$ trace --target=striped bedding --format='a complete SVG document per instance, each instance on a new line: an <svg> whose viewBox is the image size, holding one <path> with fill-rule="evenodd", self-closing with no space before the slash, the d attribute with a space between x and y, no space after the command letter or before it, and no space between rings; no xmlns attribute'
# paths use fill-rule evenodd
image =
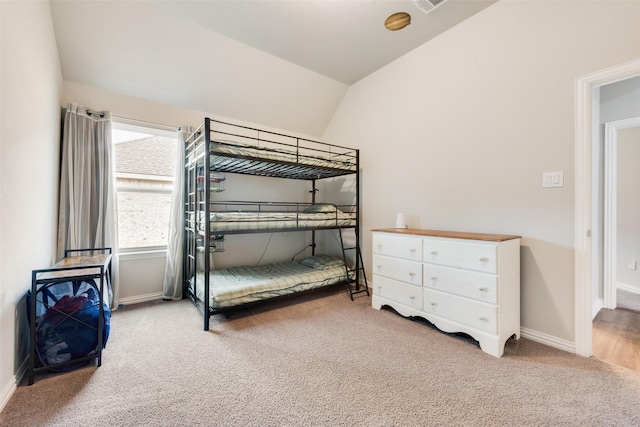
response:
<svg viewBox="0 0 640 427"><path fill-rule="evenodd" d="M333 212L302 213L292 212L210 212L211 221L210 226L211 232L241 230L252 230L294 228L319 228L324 227L347 226L351 225L352 221L352 215L339 211ZM204 232L203 221L201 221L200 230Z"/></svg>
<svg viewBox="0 0 640 427"><path fill-rule="evenodd" d="M325 153L326 157L319 156L320 152L313 150L312 154L302 153L298 155L294 152L286 151L281 149L263 148L249 146L227 145L227 143L218 143L213 146L213 153L228 154L244 157L249 157L263 159L280 162L297 163L312 166L348 170L353 170L355 166L354 162L350 161L353 156ZM223 165L225 161L230 162L234 162L233 158L228 158L225 160L224 156L212 156L211 161L212 164ZM333 155L333 159L325 158ZM312 151L308 149L305 151Z"/></svg>
<svg viewBox="0 0 640 427"><path fill-rule="evenodd" d="M211 308L233 307L238 305L339 283L347 279L345 268L342 259L326 255L317 255L297 261L288 261L259 266L242 266L210 271L210 290L209 295ZM197 275L196 297L201 301L204 297L204 273L200 271Z"/></svg>

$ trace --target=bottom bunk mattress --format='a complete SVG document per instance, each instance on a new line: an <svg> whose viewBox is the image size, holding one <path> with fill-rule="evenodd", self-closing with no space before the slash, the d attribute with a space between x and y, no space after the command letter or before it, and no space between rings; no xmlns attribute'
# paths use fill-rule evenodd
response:
<svg viewBox="0 0 640 427"><path fill-rule="evenodd" d="M231 307L330 285L348 281L344 261L337 257L326 255L315 255L301 260L287 261L258 266L241 266L211 271L209 275L210 279L209 300L211 309ZM198 272L196 276L196 290L195 294L198 300L204 301L204 272ZM190 285L193 294L193 280Z"/></svg>

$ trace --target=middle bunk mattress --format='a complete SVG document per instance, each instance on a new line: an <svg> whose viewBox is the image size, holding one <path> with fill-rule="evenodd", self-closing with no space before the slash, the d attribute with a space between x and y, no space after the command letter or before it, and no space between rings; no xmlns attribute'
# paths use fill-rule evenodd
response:
<svg viewBox="0 0 640 427"><path fill-rule="evenodd" d="M231 206L238 209L220 211L216 210L210 212L210 232L250 231L259 230L294 229L311 229L343 227L352 226L355 222L355 213L341 211L335 204L323 203L313 204L300 211L297 210L300 204L290 203L233 202L211 202L213 207L223 206L227 207ZM200 210L198 218L198 230L202 232L206 231L205 224L205 213ZM289 208L289 211L283 211L282 208ZM250 208L244 211L240 208Z"/></svg>
<svg viewBox="0 0 640 427"><path fill-rule="evenodd" d="M341 258L328 255L315 255L300 260L284 261L258 266L240 266L210 271L209 299L210 307L213 310L236 306L321 287L348 282L348 277L344 262ZM204 301L204 271L199 271L196 276L195 291L191 280L191 291L200 301Z"/></svg>

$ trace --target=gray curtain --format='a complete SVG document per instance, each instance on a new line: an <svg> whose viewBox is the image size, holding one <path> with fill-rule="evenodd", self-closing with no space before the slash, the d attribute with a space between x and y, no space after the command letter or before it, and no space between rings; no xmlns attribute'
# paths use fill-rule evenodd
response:
<svg viewBox="0 0 640 427"><path fill-rule="evenodd" d="M94 111L71 102L66 109L63 130L60 182L60 190L57 249L57 259L63 258L65 249L77 249L107 247L112 248L112 295L109 295L112 308L116 308L118 299L118 252L114 157L111 139L111 116L109 112Z"/></svg>
<svg viewBox="0 0 640 427"><path fill-rule="evenodd" d="M183 195L184 173L184 142L192 132L191 126L181 126L178 130L178 138L175 175L174 182L168 238L164 280L163 289L163 299L177 300L182 298L183 247L184 231L184 214Z"/></svg>

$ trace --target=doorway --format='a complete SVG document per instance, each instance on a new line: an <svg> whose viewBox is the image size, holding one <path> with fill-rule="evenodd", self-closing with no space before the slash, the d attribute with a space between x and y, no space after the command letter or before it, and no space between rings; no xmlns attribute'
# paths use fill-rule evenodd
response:
<svg viewBox="0 0 640 427"><path fill-rule="evenodd" d="M638 262L636 258L637 248L640 244L640 228L635 225L635 220L640 209L640 201L638 195L638 187L632 183L638 182L635 164L640 153L638 146L635 142L640 134L640 116L627 119L605 123L604 178L604 308L614 309L619 305L618 286L627 294L640 294L638 283ZM619 177L624 177L632 184L626 185L619 181ZM628 308L638 311L638 307L631 300ZM620 220L621 228L617 227Z"/></svg>
<svg viewBox="0 0 640 427"><path fill-rule="evenodd" d="M594 179L593 169L597 169L600 160L599 149L599 127L593 124L599 117L599 88L605 85L640 76L640 60L636 60L580 77L576 81L576 129L575 176L576 183L575 192L575 347L575 353L587 357L593 355L592 328L594 291L600 287L600 283L601 255L592 241L592 236L599 236L604 232L599 213L600 201L598 196L599 179Z"/></svg>
<svg viewBox="0 0 640 427"><path fill-rule="evenodd" d="M636 258L640 244L640 226L636 226L637 215L640 210L640 193L639 189L640 173L637 169L637 160L640 155L640 116L629 119L606 122L604 128L604 276L604 302L593 321L593 356L608 363L640 371L640 291Z"/></svg>

